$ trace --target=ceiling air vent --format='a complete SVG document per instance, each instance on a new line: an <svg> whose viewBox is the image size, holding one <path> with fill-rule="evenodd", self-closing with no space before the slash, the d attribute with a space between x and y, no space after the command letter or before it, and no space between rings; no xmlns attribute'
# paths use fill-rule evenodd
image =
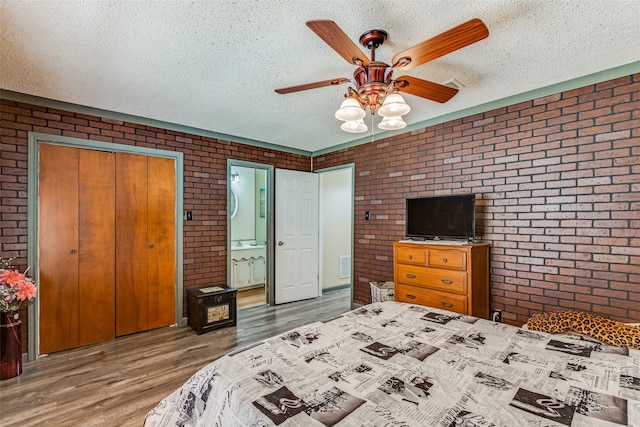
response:
<svg viewBox="0 0 640 427"><path fill-rule="evenodd" d="M466 87L462 83L455 79L452 79L448 81L443 84L447 86L454 88L459 89Z"/></svg>

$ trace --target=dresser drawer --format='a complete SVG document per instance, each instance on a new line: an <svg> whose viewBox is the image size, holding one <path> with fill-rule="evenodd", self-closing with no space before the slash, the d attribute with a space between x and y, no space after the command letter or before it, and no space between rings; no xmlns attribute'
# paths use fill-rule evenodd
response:
<svg viewBox="0 0 640 427"><path fill-rule="evenodd" d="M427 252L426 248L417 245L413 247L398 247L396 251L396 262L400 263L416 265L426 265L427 256Z"/></svg>
<svg viewBox="0 0 640 427"><path fill-rule="evenodd" d="M462 294L466 294L467 290L467 273L456 271L397 264L397 279L398 283L419 286L427 288Z"/></svg>
<svg viewBox="0 0 640 427"><path fill-rule="evenodd" d="M438 249L428 249L428 265L432 267L438 267L451 269L466 270L467 266L466 257L466 252L456 250Z"/></svg>
<svg viewBox="0 0 640 427"><path fill-rule="evenodd" d="M395 300L398 301L418 304L447 310L463 314L467 314L467 297L435 291L430 289L412 286L408 285L396 284L396 289Z"/></svg>

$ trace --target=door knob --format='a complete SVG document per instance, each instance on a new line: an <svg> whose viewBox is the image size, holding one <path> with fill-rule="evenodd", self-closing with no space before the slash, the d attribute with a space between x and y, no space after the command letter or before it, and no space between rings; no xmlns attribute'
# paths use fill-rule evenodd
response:
<svg viewBox="0 0 640 427"><path fill-rule="evenodd" d="M278 246L280 246L284 245L284 242L280 241L277 242Z"/></svg>

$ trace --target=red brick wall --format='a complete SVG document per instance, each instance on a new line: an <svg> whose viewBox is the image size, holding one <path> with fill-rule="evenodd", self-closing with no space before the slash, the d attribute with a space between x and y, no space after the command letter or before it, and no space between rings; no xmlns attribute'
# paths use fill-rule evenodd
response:
<svg viewBox="0 0 640 427"><path fill-rule="evenodd" d="M477 193L477 237L491 243L491 307L502 309L504 322L522 324L534 312L565 308L578 309L608 315L619 320L640 321L640 73L448 122L383 140L315 157L313 167L319 169L347 163L355 163L355 190L354 295L357 302L370 302L369 280L393 280L392 242L404 238L405 198L450 193ZM371 221L364 221L365 211L371 211Z"/></svg>
<svg viewBox="0 0 640 427"><path fill-rule="evenodd" d="M27 263L27 179L28 131L180 152L184 153L184 209L193 211L194 221L184 221L184 289L226 282L227 267L226 182L227 158L272 165L277 168L310 171L310 157L225 141L148 126L10 101L2 100L0 110L0 258L15 257L14 265L23 269ZM27 312L23 308L21 315L24 321ZM26 323L22 327L26 343Z"/></svg>

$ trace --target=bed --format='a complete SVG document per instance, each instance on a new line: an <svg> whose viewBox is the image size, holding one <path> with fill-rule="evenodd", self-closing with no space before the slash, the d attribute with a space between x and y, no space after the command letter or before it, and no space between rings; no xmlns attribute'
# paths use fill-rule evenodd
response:
<svg viewBox="0 0 640 427"><path fill-rule="evenodd" d="M365 306L326 321L312 323L228 354L204 367L147 414L145 426L447 426L640 426L640 351L608 346L573 335L551 335L423 306L387 301Z"/></svg>

